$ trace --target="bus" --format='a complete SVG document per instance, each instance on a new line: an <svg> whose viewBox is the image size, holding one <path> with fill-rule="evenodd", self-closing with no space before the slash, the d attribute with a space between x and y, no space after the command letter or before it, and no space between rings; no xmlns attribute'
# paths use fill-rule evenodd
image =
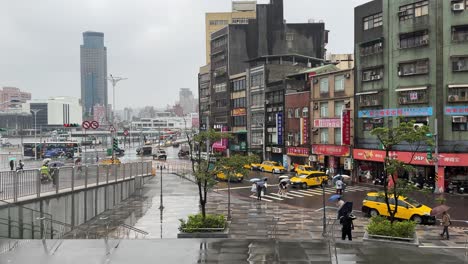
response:
<svg viewBox="0 0 468 264"><path fill-rule="evenodd" d="M67 141L63 142L53 141L55 142L38 142L40 143L29 142L23 143L23 152L25 157L35 157L35 144L37 148L37 158L57 158L61 157L66 158L72 158L77 157L81 150L79 144L76 142Z"/></svg>

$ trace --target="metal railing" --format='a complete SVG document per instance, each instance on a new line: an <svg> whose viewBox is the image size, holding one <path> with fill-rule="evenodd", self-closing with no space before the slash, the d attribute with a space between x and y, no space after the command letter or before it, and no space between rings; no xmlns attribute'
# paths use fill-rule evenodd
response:
<svg viewBox="0 0 468 264"><path fill-rule="evenodd" d="M73 191L77 189L87 188L133 178L143 176L149 176L152 172L152 161L142 162L105 165L89 165L66 167L62 167L51 170L49 180L45 181L41 179L42 177L39 169L19 171L8 171L0 172L0 200L11 200L16 203L19 198L25 198L29 196L32 198L38 198L43 196Z"/></svg>

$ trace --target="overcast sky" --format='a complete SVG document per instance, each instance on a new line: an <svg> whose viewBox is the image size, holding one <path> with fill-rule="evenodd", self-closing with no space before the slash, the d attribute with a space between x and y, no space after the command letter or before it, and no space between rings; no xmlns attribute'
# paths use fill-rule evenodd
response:
<svg viewBox="0 0 468 264"><path fill-rule="evenodd" d="M116 95L116 105L118 109L128 106L137 107L147 105L162 107L168 104L173 104L178 98L178 90L182 87L190 88L197 97L197 75L199 67L205 63L204 12L230 11L232 0L2 0L0 4L0 28L2 36L0 40L0 86L14 86L32 93L33 98L40 99L52 96L80 96L80 44L82 44L82 32L89 30L104 32L108 59L108 73L129 78L118 85ZM288 22L306 22L310 19L323 20L330 31L328 49L332 53L351 53L353 49L353 8L369 0L285 0L285 17ZM109 97L113 93L109 84ZM262 0L258 3L265 3L269 0Z"/></svg>

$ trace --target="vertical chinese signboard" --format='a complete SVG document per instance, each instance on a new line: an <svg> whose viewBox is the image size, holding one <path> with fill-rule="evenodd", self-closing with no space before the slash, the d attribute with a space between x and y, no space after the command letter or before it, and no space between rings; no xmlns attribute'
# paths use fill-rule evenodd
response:
<svg viewBox="0 0 468 264"><path fill-rule="evenodd" d="M301 118L300 127L300 134L301 136L300 141L301 145L303 144L307 144L308 140L308 118Z"/></svg>
<svg viewBox="0 0 468 264"><path fill-rule="evenodd" d="M350 125L351 119L351 111L346 109L342 111L341 121L342 125L341 129L342 145L350 145L351 143L351 123Z"/></svg>
<svg viewBox="0 0 468 264"><path fill-rule="evenodd" d="M278 145L282 145L283 143L283 128L282 126L283 116L282 112L278 112L276 115L277 125L277 143Z"/></svg>

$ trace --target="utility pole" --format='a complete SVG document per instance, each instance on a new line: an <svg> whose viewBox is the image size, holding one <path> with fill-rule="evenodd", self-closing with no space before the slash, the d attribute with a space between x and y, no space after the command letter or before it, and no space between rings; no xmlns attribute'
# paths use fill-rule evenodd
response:
<svg viewBox="0 0 468 264"><path fill-rule="evenodd" d="M444 185L439 186L438 171L438 167L439 160L438 162L439 157L438 140L438 121L436 117L434 121L435 129L434 139L435 141L435 155L434 160L436 180L437 180L435 192L438 193L444 193Z"/></svg>
<svg viewBox="0 0 468 264"><path fill-rule="evenodd" d="M110 81L113 87L113 95L112 114L112 124L115 128L115 88L118 82L123 81L121 80L126 80L129 78L118 77L114 77L111 73L110 76L106 79ZM112 161L114 164L115 156L115 152L113 146L112 148ZM112 136L112 140L115 136L116 138L117 130L117 129L116 129ZM113 143L113 140L112 141Z"/></svg>

